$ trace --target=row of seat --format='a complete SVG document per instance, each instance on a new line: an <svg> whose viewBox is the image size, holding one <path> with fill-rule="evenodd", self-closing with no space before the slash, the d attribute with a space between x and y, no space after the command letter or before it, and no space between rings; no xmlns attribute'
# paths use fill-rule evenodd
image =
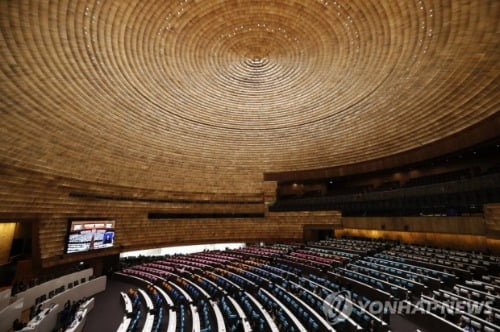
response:
<svg viewBox="0 0 500 332"><path fill-rule="evenodd" d="M285 314L281 307L274 301L264 292L260 288L257 294L259 300L263 303L266 308L270 308L276 313L274 318L277 322L279 329L281 330L293 332L298 331L297 327L292 323L291 323L289 319Z"/></svg>
<svg viewBox="0 0 500 332"><path fill-rule="evenodd" d="M199 311L201 320L201 332L208 332L213 331L212 329L212 325L210 316L209 311L209 307L207 301L204 299L200 299L198 307Z"/></svg>
<svg viewBox="0 0 500 332"><path fill-rule="evenodd" d="M454 250L442 248L436 248L411 245L406 244L404 245L400 245L397 247L408 249L420 253L431 253L443 255L452 258L464 258L472 260L486 261L495 262L500 262L500 258L495 256L485 254L480 252L470 252Z"/></svg>
<svg viewBox="0 0 500 332"><path fill-rule="evenodd" d="M188 283L180 281L182 279L178 278L173 279L193 295L193 299L199 297L199 293L198 290ZM247 279L243 278L238 278L238 276L233 274L228 274L230 279L236 280L236 282L243 282ZM219 280L219 282L221 282L226 285L230 284L229 283L223 279L215 276L215 280ZM170 290L167 284L167 291L170 291L176 289L171 287L170 286ZM201 324L203 328L206 328L204 324L206 321L206 319L204 323L203 319L203 315L202 318L202 324ZM235 327L234 324L233 327ZM182 328L182 326L179 327ZM155 271L150 271L153 272Z"/></svg>
<svg viewBox="0 0 500 332"><path fill-rule="evenodd" d="M500 297L495 295L472 288L459 284L458 284L453 287L454 291L465 296L469 298L475 299L477 301L486 301L491 302L499 306L500 306Z"/></svg>
<svg viewBox="0 0 500 332"><path fill-rule="evenodd" d="M138 310L133 317L131 321L127 330L127 332L132 332L136 331L137 325L138 327L139 319L141 318L142 312L139 310Z"/></svg>
<svg viewBox="0 0 500 332"><path fill-rule="evenodd" d="M286 253L287 250L283 249L267 247L246 247L244 248L238 249L234 251L238 253L254 255L258 257L263 257L267 256L267 257Z"/></svg>
<svg viewBox="0 0 500 332"><path fill-rule="evenodd" d="M189 321L187 318L187 314L188 310L186 310L186 306L183 304L182 303L179 307L178 314L178 322L177 320L178 331L189 331L187 328L187 323L188 325Z"/></svg>
<svg viewBox="0 0 500 332"><path fill-rule="evenodd" d="M261 268L267 267L263 263L260 267L257 263L257 266L246 266L251 272L263 277L266 282L262 283L262 287L266 288L274 294L282 295L285 289L289 295L278 296L278 298L283 299L284 297L283 303L289 307L297 316L299 319L303 320L304 325L311 329L317 330L320 325L322 329L328 329L328 324L322 317L317 314L318 312L322 313L323 311L324 300L303 286L307 279L302 277L294 278L299 280L298 284L283 278L278 274L275 274L277 268L274 269L274 272L268 272ZM325 291L322 296L325 297L330 293ZM351 329L356 330L356 324L354 323ZM275 285L270 285L268 281L272 281ZM252 263L252 261L246 261L243 263ZM299 298L305 302L301 304ZM309 316L308 311L313 315ZM297 298L292 294L297 294ZM304 306L308 310L303 310ZM316 320L320 319L321 323Z"/></svg>
<svg viewBox="0 0 500 332"><path fill-rule="evenodd" d="M228 326L234 326L237 324L239 316L236 313L226 296L222 296L220 299L220 305L222 309L222 311L227 320L228 324Z"/></svg>
<svg viewBox="0 0 500 332"><path fill-rule="evenodd" d="M384 272L393 275L403 278L407 280L412 280L418 283L424 284L427 287L437 287L441 286L442 282L438 279L421 274L406 270L395 267L391 267L381 264L372 261L368 259L358 260L356 264L365 266L369 268Z"/></svg>
<svg viewBox="0 0 500 332"><path fill-rule="evenodd" d="M372 327L376 327L378 331L388 331L388 322L383 320L388 320L388 316L380 317L376 317L364 308L369 308L372 303L370 299L357 293L350 289L333 282L330 280L313 274L309 274L308 279L302 278L301 283L307 288L317 290L322 298L326 298L329 294L336 294L343 291L348 293L350 297L346 301L350 303L352 307L352 313L351 317L354 321L365 329L369 329ZM358 305L363 303L363 306Z"/></svg>
<svg viewBox="0 0 500 332"><path fill-rule="evenodd" d="M365 248L376 250L380 250L387 247L387 246L393 244L388 241L375 241L359 239L340 238L330 239L323 240L318 243L322 244L326 244L341 245L360 249Z"/></svg>
<svg viewBox="0 0 500 332"><path fill-rule="evenodd" d="M447 251L437 252L433 250L427 250L427 248L419 249L413 246L402 245L392 248L392 251L400 253L407 253L427 258L431 258L441 264L445 264L457 266L475 273L485 273L490 269L491 265L495 265L497 272L500 267L500 262L497 262L495 258L492 261L490 256L482 255L483 259L473 256L473 254L458 255L455 251Z"/></svg>
<svg viewBox="0 0 500 332"><path fill-rule="evenodd" d="M334 255L344 260L353 260L357 259L361 256L359 255L342 251L333 249L327 249L318 247L317 248L315 244L311 244L307 246L307 249L311 252L316 252Z"/></svg>
<svg viewBox="0 0 500 332"><path fill-rule="evenodd" d="M366 284L370 285L375 288L381 290L390 294L395 298L400 300L408 298L408 290L399 286L390 283L383 280L377 279L355 271L348 270L341 268L337 269L336 268L336 272L349 277L349 278L360 281Z"/></svg>
<svg viewBox="0 0 500 332"><path fill-rule="evenodd" d="M301 258L307 260L309 260L321 263L332 266L332 265L336 264L340 264L343 262L337 259L322 257L317 256L319 255L306 253L302 251L295 251L297 252L293 252L289 255Z"/></svg>
<svg viewBox="0 0 500 332"><path fill-rule="evenodd" d="M397 252L390 250L388 250L383 253L396 258L397 261L414 265L421 266L432 269L442 271L446 273L452 274L462 279L471 279L473 275L470 270L463 269L463 265L442 260L434 260L434 259L412 254L406 253Z"/></svg>
<svg viewBox="0 0 500 332"><path fill-rule="evenodd" d="M473 288L486 293L491 294L495 296L499 296L500 294L500 285L491 284L481 280L471 280L469 281L465 281L465 283L468 287Z"/></svg>
<svg viewBox="0 0 500 332"><path fill-rule="evenodd" d="M441 271L421 266L406 263L405 259L393 256L388 255L384 253L380 253L375 255L374 257L365 257L365 260L381 265L393 267L415 273L419 275L424 275L434 279L439 280L444 283L450 285L454 284L457 278L455 275Z"/></svg>
<svg viewBox="0 0 500 332"><path fill-rule="evenodd" d="M457 283L457 277L453 274L458 268L452 266L436 264L424 259L419 259L407 253L394 250L397 246L393 243L378 241L339 240L335 239L316 243L249 247L243 249L201 253L167 258L155 262L145 263L144 267L127 269L136 276L143 277L150 282L167 279L163 286L176 303L194 303L198 305L201 329L220 327L217 316L218 311L229 330L235 329L244 316L255 330L273 331L273 326L289 330L327 330L329 325L323 322L322 310L329 305L324 301L331 293L350 291L349 301L352 305L352 314L342 324L349 331L376 328L380 331L387 331L389 318L383 310L381 315L375 316L366 309L375 300L409 300L413 294L426 293L430 290ZM458 285L458 293L472 285L470 292L486 295L485 286L496 292L496 284L476 280L474 284ZM333 267L317 268L322 263L314 259L331 257L344 259L338 267ZM190 296L184 299L174 295L176 287ZM241 307L241 315L227 298L232 297ZM493 275L489 280L497 281Z"/></svg>
<svg viewBox="0 0 500 332"><path fill-rule="evenodd" d="M493 323L480 318L469 312L469 310L463 310L458 306L424 295L421 295L421 304L430 309L435 314L442 317L448 321L461 327L465 331L490 332L500 331L500 327Z"/></svg>
<svg viewBox="0 0 500 332"><path fill-rule="evenodd" d="M272 294L276 296L284 305L290 309L297 319L301 321L308 331L315 331L324 330L326 326L320 326L321 323L310 313L311 310L305 305L298 302L296 298L290 293L277 286L273 286L271 290Z"/></svg>
<svg viewBox="0 0 500 332"><path fill-rule="evenodd" d="M337 255L330 252L325 251L315 250L313 248L305 247L303 248L296 251L296 252L305 254L307 255L320 257L333 260L334 261L341 264L348 260L344 255Z"/></svg>
<svg viewBox="0 0 500 332"><path fill-rule="evenodd" d="M346 267L349 269L368 276L371 276L377 279L382 280L386 282L406 289L411 292L417 294L419 294L427 287L421 283L415 281L409 280L401 276L397 276L387 269L377 269L371 265L364 266L359 260L357 263L349 264L348 263Z"/></svg>
<svg viewBox="0 0 500 332"><path fill-rule="evenodd" d="M202 315L199 321L200 329L208 331L214 330L214 326L222 327L220 331L224 330L224 323L221 315L221 319L214 319L212 315L212 310L210 310L206 300L201 294L209 296L202 288L182 277L171 274L170 282L165 280L155 287L161 286L161 292L165 291L166 303L171 302L169 305L169 310L173 309L171 304L175 303L175 309L179 311L179 320L176 325L178 330L189 330L188 324L183 321L189 313L193 318L193 327L197 319L194 319L200 314ZM152 288L151 292L148 296L150 303L156 303L160 306L155 315L147 316L143 331L154 331L158 329L163 319L163 301L157 300L160 295L156 292L156 288L149 285L149 280L143 280L148 286L148 290ZM193 308L192 304L195 300L200 311L198 314ZM148 271L152 273L161 273L161 270L155 269ZM186 310L186 305L191 302L191 311ZM132 272L137 271L134 268L125 270L125 272ZM135 275L129 275L134 278L139 278ZM218 307L213 303L213 309ZM169 330L172 322L169 321ZM174 298L174 303L169 299ZM217 324L209 323L217 321ZM161 311L161 316L158 315Z"/></svg>
<svg viewBox="0 0 500 332"><path fill-rule="evenodd" d="M164 319L163 314L163 307L160 306L157 313L154 317L153 326L151 330L153 332L157 332L161 331L163 319Z"/></svg>
<svg viewBox="0 0 500 332"><path fill-rule="evenodd" d="M443 301L455 304L460 304L472 309L473 309L475 316L491 322L497 325L500 325L500 309L496 306L492 306L492 303L479 301L465 297L458 293L443 289L439 289L432 292L432 298L437 299L435 300Z"/></svg>
<svg viewBox="0 0 500 332"><path fill-rule="evenodd" d="M498 276L488 275L484 275L480 278L483 280L491 284L496 284L494 285L500 286L500 277Z"/></svg>

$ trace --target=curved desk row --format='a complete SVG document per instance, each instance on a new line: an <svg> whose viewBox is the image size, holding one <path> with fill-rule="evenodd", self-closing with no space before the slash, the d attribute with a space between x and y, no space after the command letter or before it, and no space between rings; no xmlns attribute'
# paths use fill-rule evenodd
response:
<svg viewBox="0 0 500 332"><path fill-rule="evenodd" d="M71 324L65 331L66 332L81 332L86 322L86 319L89 312L93 309L94 305L94 298L92 298L87 301L81 305L76 314L76 318L75 319Z"/></svg>
<svg viewBox="0 0 500 332"><path fill-rule="evenodd" d="M93 274L93 269L89 268L84 270L68 274L63 276L56 279L51 280L26 290L15 295L16 298L23 298L24 300L23 311L37 304L36 299L44 295L48 298L50 292L55 290L63 286L68 290L67 286L76 282L80 283L83 278L87 282Z"/></svg>
<svg viewBox="0 0 500 332"><path fill-rule="evenodd" d="M131 314L133 312L133 308L132 303L130 298L127 293L121 292L120 293L122 298L125 306L125 310L127 314Z"/></svg>
<svg viewBox="0 0 500 332"><path fill-rule="evenodd" d="M41 332L50 331L56 326L59 309L59 306L56 304L52 304L52 305L44 309L29 322L26 327L21 330L24 331L32 331L36 332L40 331Z"/></svg>

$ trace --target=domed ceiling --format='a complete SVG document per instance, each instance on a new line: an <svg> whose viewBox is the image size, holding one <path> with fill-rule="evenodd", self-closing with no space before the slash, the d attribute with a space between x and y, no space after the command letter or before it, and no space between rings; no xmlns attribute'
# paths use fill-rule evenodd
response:
<svg viewBox="0 0 500 332"><path fill-rule="evenodd" d="M312 169L353 163L389 156L431 143L469 127L497 113L499 104L499 32L500 2L496 0L445 1L429 0L351 0L347 1L295 0L215 0L183 1L133 0L45 1L0 1L0 81L1 163L84 180L150 188L191 191L260 191L263 172Z"/></svg>

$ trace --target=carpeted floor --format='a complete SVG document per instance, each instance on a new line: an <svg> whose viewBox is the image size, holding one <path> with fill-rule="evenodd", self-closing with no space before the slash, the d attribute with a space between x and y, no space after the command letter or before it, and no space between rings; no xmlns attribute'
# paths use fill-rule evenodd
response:
<svg viewBox="0 0 500 332"><path fill-rule="evenodd" d="M422 332L434 332L422 326L418 322L410 320L400 315L394 314L392 316L391 314L390 326L391 332L414 332L418 330Z"/></svg>
<svg viewBox="0 0 500 332"><path fill-rule="evenodd" d="M104 292L100 293L95 296L95 304L93 310L90 312L83 330L85 332L107 332L116 331L122 320L125 312L123 304L121 302L120 292L122 291L126 292L130 288L135 288L138 286L120 281L114 280L108 278L106 290Z"/></svg>

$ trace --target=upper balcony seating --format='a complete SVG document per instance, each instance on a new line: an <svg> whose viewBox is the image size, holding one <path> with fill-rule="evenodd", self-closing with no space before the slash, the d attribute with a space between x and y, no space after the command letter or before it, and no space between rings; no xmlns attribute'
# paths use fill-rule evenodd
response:
<svg viewBox="0 0 500 332"><path fill-rule="evenodd" d="M460 170L452 172L432 175L413 178L406 182L403 187L410 187L426 185L431 185L433 184L447 182L470 178L471 176L471 172L469 168L464 170Z"/></svg>
<svg viewBox="0 0 500 332"><path fill-rule="evenodd" d="M270 211L297 211L325 209L336 210L342 210L344 216L383 215L397 216L406 215L418 215L422 213L428 213L446 215L453 209L454 215L461 213L479 212L484 204L498 202L499 194L500 173L479 176L471 179L451 181L418 186L404 186L390 190L374 190L367 192L359 192L352 194L345 194L329 195L318 197L291 198L287 199L281 197L270 207ZM402 201L401 197L406 197Z"/></svg>

